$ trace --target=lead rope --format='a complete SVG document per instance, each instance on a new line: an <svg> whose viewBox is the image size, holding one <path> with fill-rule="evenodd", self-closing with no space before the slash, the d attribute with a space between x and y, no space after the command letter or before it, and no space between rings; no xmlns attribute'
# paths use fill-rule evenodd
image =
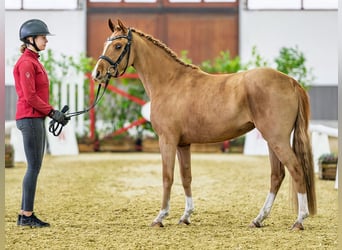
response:
<svg viewBox="0 0 342 250"><path fill-rule="evenodd" d="M103 96L107 88L108 84L110 80L110 77L108 77L105 83L105 85L101 95L100 95L102 84L99 84L96 95L94 103L86 109L81 111L77 111L70 113L66 114L65 117L69 120L71 117L78 116L80 115L88 112L97 105L100 100ZM49 132L50 132L55 136L59 136L64 126L63 124L58 122L54 120L51 120L49 124ZM62 108L61 112L66 113L69 109L68 105L66 105Z"/></svg>

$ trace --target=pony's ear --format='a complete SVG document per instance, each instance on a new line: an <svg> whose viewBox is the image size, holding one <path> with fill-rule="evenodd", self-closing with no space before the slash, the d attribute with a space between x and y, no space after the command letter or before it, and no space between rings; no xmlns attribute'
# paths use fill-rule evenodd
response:
<svg viewBox="0 0 342 250"><path fill-rule="evenodd" d="M127 28L125 26L121 21L122 20L118 19L118 25L125 34L127 32Z"/></svg>
<svg viewBox="0 0 342 250"><path fill-rule="evenodd" d="M112 19L108 19L108 23L109 27L110 28L113 33L114 31L114 26L111 20Z"/></svg>

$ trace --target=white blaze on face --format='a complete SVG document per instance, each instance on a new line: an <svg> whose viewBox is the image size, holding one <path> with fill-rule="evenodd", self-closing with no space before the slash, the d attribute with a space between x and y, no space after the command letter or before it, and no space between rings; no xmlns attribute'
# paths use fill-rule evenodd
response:
<svg viewBox="0 0 342 250"><path fill-rule="evenodd" d="M93 79L97 78L96 77L96 76L98 65L101 59L99 59L96 64L93 70L92 75ZM107 41L105 44L102 54L102 55L106 55L105 54L108 48L112 42L113 41Z"/></svg>

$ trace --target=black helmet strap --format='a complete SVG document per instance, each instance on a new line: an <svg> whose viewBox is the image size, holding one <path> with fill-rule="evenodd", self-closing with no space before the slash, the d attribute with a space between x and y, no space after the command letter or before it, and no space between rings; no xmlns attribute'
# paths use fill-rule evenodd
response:
<svg viewBox="0 0 342 250"><path fill-rule="evenodd" d="M36 42L37 41L35 41L37 36L32 36L33 40L33 43L28 40L28 38L25 39L25 43L32 45L36 50L38 52L41 50L37 47Z"/></svg>

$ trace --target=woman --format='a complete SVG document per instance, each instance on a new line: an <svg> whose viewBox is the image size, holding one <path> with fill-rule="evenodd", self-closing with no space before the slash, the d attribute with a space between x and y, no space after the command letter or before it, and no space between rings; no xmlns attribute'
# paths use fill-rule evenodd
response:
<svg viewBox="0 0 342 250"><path fill-rule="evenodd" d="M44 121L47 116L64 126L68 121L64 113L54 109L49 103L49 82L47 74L43 66L39 61L39 51L44 50L48 41L46 36L51 35L46 24L42 21L37 19L31 19L22 24L19 32L20 40L24 43L21 47L21 55L16 64L13 71L15 82L15 86L18 98L17 102L16 119L17 128L22 132L24 148L27 162L27 168L22 185L22 195L21 210L18 216L17 225L21 226L38 227L46 227L51 225L42 221L35 216L34 212L34 203L37 180L42 163L44 152L46 136Z"/></svg>

